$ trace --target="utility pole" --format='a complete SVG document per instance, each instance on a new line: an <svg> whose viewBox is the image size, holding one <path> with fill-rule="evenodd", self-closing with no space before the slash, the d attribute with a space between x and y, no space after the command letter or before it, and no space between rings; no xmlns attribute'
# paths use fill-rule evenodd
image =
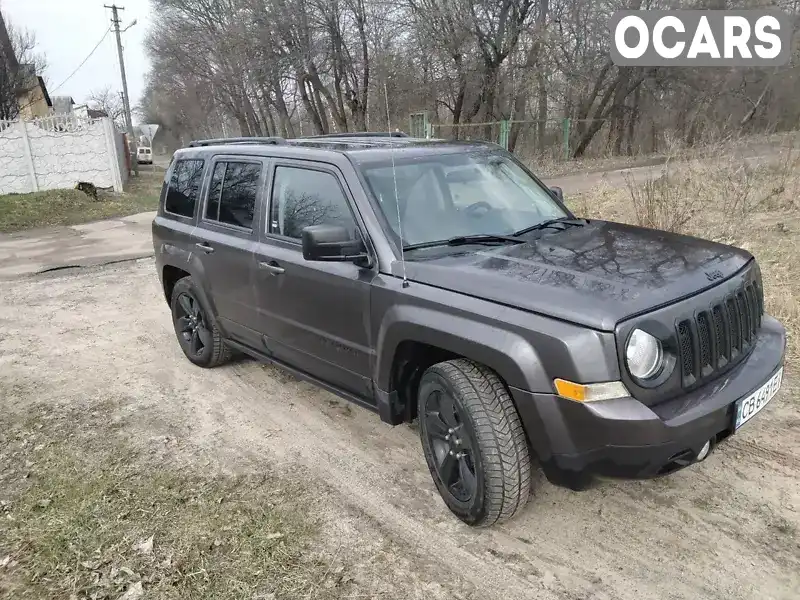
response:
<svg viewBox="0 0 800 600"><path fill-rule="evenodd" d="M118 7L115 5L103 5L107 8L111 8L113 15L111 21L114 27L118 51L119 63L123 89L123 103L127 128L132 156L131 160L135 176L139 175L138 164L137 143L134 132L130 107L123 53L121 38L120 21L118 14L118 10L124 10L124 7Z"/></svg>

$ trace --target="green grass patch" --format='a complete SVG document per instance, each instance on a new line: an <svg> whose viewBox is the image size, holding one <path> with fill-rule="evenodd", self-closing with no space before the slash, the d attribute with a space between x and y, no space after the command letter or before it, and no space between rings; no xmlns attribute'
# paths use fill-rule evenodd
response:
<svg viewBox="0 0 800 600"><path fill-rule="evenodd" d="M124 425L113 421L109 410L93 410L33 408L21 414L0 414L0 598L136 599L141 598L178 599L306 598L329 597L343 591L324 564L307 553L315 529L303 508L303 489L271 475L237 476L215 474L196 466L178 465L173 457L160 461L125 442Z"/></svg>
<svg viewBox="0 0 800 600"><path fill-rule="evenodd" d="M0 232L6 233L41 227L71 225L156 210L163 177L163 170L156 168L151 171L141 171L138 178L131 178L123 194L99 192L97 200L76 189L63 189L43 191L34 193L0 195Z"/></svg>

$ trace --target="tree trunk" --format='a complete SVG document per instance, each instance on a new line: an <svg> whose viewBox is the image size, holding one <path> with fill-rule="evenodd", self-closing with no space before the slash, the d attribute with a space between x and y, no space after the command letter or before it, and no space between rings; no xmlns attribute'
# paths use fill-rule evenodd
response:
<svg viewBox="0 0 800 600"><path fill-rule="evenodd" d="M263 136L263 130L250 100L245 93L243 97L244 110L250 126L250 135Z"/></svg>
<svg viewBox="0 0 800 600"><path fill-rule="evenodd" d="M538 88L537 135L537 151L542 152L545 146L546 127L548 115L548 95L546 83L546 78L541 64L538 64L537 75ZM549 0L540 0L540 10L537 20L538 22L539 36L544 36L546 31L546 27L549 9ZM537 64L538 62L538 50L537 52Z"/></svg>
<svg viewBox="0 0 800 600"><path fill-rule="evenodd" d="M275 106L281 126L281 133L284 137L291 138L295 138L295 132L289 115L287 106L279 83L274 81L273 84L273 89L275 96Z"/></svg>
<svg viewBox="0 0 800 600"><path fill-rule="evenodd" d="M236 120L240 130L240 135L244 137L250 137L251 133L249 125L246 117L244 113L238 110L235 115Z"/></svg>
<svg viewBox="0 0 800 600"><path fill-rule="evenodd" d="M306 86L305 76L300 76L298 79L298 90L307 114L308 114L311 119L316 134L322 134L326 133L322 120L315 105L314 104L308 94Z"/></svg>
<svg viewBox="0 0 800 600"><path fill-rule="evenodd" d="M308 72L309 82L313 88L313 95L320 108L320 114L325 115L324 107L320 96L324 96L328 104L335 122L339 131L347 131L347 121L343 111L339 111L339 106L337 101L323 83L320 78L315 65L311 64ZM327 125L327 116L323 122ZM330 128L326 126L328 132Z"/></svg>
<svg viewBox="0 0 800 600"><path fill-rule="evenodd" d="M622 79L629 80L628 76L622 75L618 73L616 80L605 91L592 117L592 121L587 128L584 129L573 152L573 158L578 158L582 156L595 135L601 129L605 119L608 117L614 106L608 107L611 97L616 95ZM624 98L634 91L644 80L648 72L642 71L640 75L629 85L624 90L621 97Z"/></svg>
<svg viewBox="0 0 800 600"><path fill-rule="evenodd" d="M626 154L632 156L635 152L635 141L634 143L636 129L639 118L639 111L641 95L641 87L637 87L633 93L632 106L629 116L628 121L627 133Z"/></svg>
<svg viewBox="0 0 800 600"><path fill-rule="evenodd" d="M540 69L537 76L538 82L538 86L537 137L537 151L542 153L546 144L546 130L548 115L548 95L545 76Z"/></svg>
<svg viewBox="0 0 800 600"><path fill-rule="evenodd" d="M270 131L270 136L279 136L279 132L276 125L272 112L269 106L266 106L265 109L267 119L267 123Z"/></svg>
<svg viewBox="0 0 800 600"><path fill-rule="evenodd" d="M625 129L624 127L627 110L626 104L626 95L630 73L629 67L620 67L617 84L614 94L614 100L612 105L610 114L612 122L609 132L610 139L612 146L612 152L615 156L621 154L621 151Z"/></svg>
<svg viewBox="0 0 800 600"><path fill-rule="evenodd" d="M484 139L488 141L493 141L492 123L495 119L495 110L499 65L487 65L487 75L483 92L483 104L482 121L487 124L484 127Z"/></svg>

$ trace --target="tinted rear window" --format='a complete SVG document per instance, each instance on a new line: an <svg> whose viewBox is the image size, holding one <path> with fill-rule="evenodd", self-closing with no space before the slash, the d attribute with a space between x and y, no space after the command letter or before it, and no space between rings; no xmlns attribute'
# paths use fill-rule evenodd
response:
<svg viewBox="0 0 800 600"><path fill-rule="evenodd" d="M194 159L192 160L179 160L175 164L169 183L165 201L165 210L174 214L192 218L202 184L204 165L204 160Z"/></svg>
<svg viewBox="0 0 800 600"><path fill-rule="evenodd" d="M210 186L205 218L209 220L213 220L250 229L252 225L257 194L261 165L254 163L230 162L218 162L215 167Z"/></svg>

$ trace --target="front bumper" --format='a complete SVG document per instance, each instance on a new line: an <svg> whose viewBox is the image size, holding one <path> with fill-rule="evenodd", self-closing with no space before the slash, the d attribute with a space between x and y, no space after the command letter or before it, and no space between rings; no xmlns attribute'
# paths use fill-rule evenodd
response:
<svg viewBox="0 0 800 600"><path fill-rule="evenodd" d="M734 403L765 383L783 364L786 340L785 331L778 321L765 314L755 347L742 363L718 379L687 394L649 408L632 397L588 403L574 402L552 394L533 393L515 388L511 390L531 444L538 455L548 478L554 483L575 489L586 487L596 475L636 478L666 474L689 464L707 441L718 442L734 432Z"/></svg>

